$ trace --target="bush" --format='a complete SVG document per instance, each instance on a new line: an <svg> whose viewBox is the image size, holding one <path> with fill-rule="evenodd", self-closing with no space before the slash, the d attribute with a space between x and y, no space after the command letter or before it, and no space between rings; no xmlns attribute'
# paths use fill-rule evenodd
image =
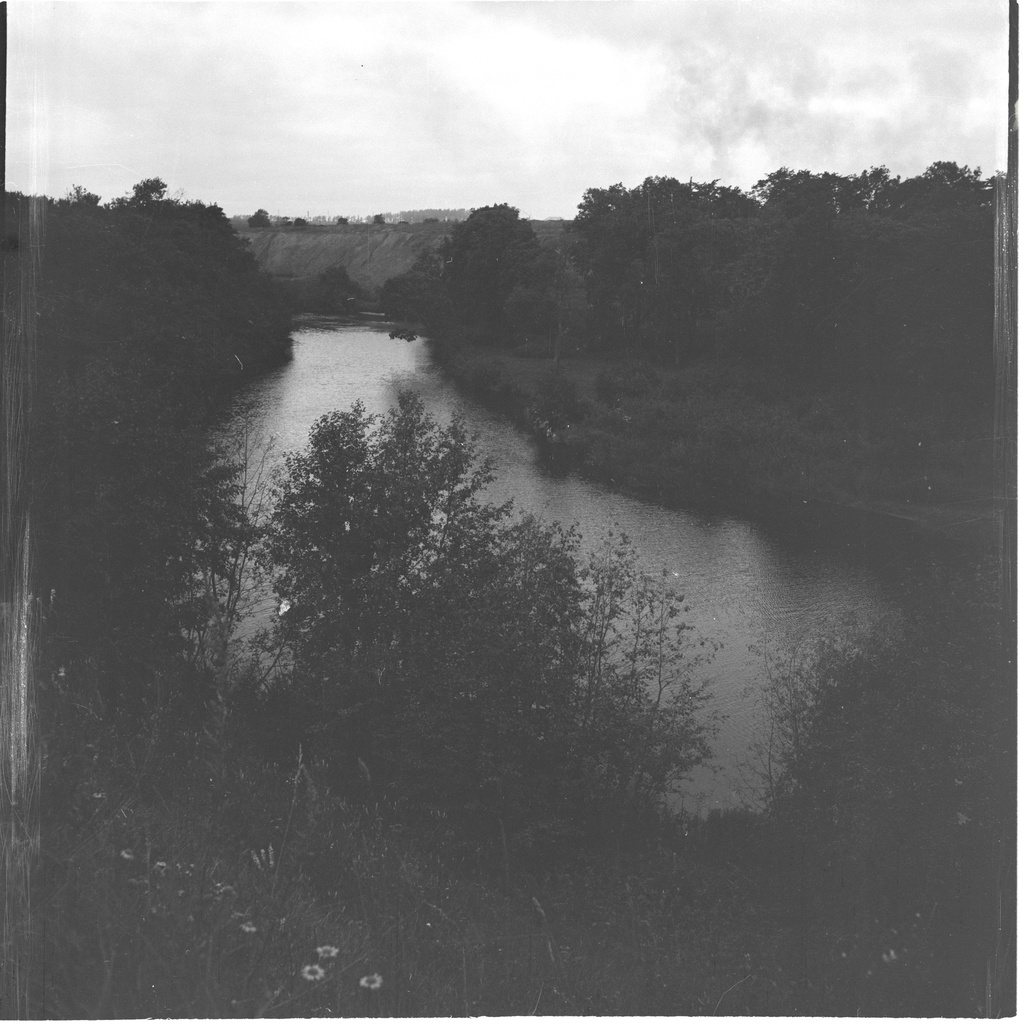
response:
<svg viewBox="0 0 1023 1024"><path fill-rule="evenodd" d="M442 807L468 827L496 836L495 823L535 835L541 821L568 836L562 821L593 824L633 806L654 806L669 787L707 755L706 728L684 616L669 588L638 573L630 547L610 541L595 562L580 570L574 534L510 517L510 508L490 506L479 497L489 477L459 421L441 429L425 416L420 400L403 394L398 409L378 420L358 408L324 417L314 426L307 451L289 455L265 550L282 613L260 643L266 652L286 651L291 667L280 695L282 718L309 724L299 741L309 757L352 795L371 793L408 808ZM263 690L251 700L267 709L275 691Z"/></svg>
<svg viewBox="0 0 1023 1024"><path fill-rule="evenodd" d="M533 410L533 418L547 424L548 428L556 431L561 430L584 416L585 408L578 395L578 390L572 380L555 371L544 375L540 380L534 400Z"/></svg>
<svg viewBox="0 0 1023 1024"><path fill-rule="evenodd" d="M614 363L599 373L595 383L595 388L598 399L606 405L616 408L624 399L632 399L647 395L657 386L659 379L658 370L646 363L634 362Z"/></svg>

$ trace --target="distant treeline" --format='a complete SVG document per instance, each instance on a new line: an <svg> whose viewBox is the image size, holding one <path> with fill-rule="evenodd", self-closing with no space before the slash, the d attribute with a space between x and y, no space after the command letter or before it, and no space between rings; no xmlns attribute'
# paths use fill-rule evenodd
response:
<svg viewBox="0 0 1023 1024"><path fill-rule="evenodd" d="M401 211L396 215L388 214L383 215L388 222L394 219L411 223L417 223L434 219L438 221L462 221L468 218L471 211L464 208L440 208L436 209L421 209Z"/></svg>
<svg viewBox="0 0 1023 1024"><path fill-rule="evenodd" d="M466 220L471 211L463 208L456 209L423 209L362 215L349 214L345 215L323 214L292 218L280 215L270 215L264 210L259 210L252 216L257 219L254 225L251 218L237 216L232 219L240 229L243 225L268 227L273 226L288 227L292 226L350 224L387 224L437 222L453 222Z"/></svg>

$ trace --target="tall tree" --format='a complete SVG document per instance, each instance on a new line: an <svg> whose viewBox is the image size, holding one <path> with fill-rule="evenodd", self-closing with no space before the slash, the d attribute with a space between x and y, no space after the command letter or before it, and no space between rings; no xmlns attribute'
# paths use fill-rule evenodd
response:
<svg viewBox="0 0 1023 1024"><path fill-rule="evenodd" d="M506 203L474 210L466 220L457 224L443 246L445 286L457 316L463 323L496 332L505 326L505 304L516 286L525 283L541 251L529 221L522 220L517 209Z"/></svg>
<svg viewBox="0 0 1023 1024"><path fill-rule="evenodd" d="M49 652L67 660L83 687L97 687L106 711L150 708L159 691L172 692L167 678L180 668L189 682L196 629L207 612L206 595L196 582L213 559L211 523L230 519L230 479L220 474L206 440L208 415L220 387L233 374L286 357L288 318L219 206L166 199L164 182L150 178L104 208L84 199L47 203L38 292L38 334L33 468L38 592L55 594Z"/></svg>

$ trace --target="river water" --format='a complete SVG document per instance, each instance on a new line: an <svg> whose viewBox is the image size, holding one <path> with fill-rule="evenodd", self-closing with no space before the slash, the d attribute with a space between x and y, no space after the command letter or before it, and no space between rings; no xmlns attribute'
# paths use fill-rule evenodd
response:
<svg viewBox="0 0 1023 1024"><path fill-rule="evenodd" d="M278 452L304 447L311 424L324 413L362 402L370 414L387 412L404 388L418 392L430 414L444 423L458 412L478 435L480 452L491 459L498 475L487 494L495 503L513 499L517 508L545 520L578 525L584 552L598 547L611 529L629 535L645 568L657 574L666 569L689 603L695 632L724 645L702 672L712 695L709 709L721 718L711 763L696 770L680 796L691 810L738 806L754 798L757 786L748 766L764 727L758 692L765 676L765 652L782 652L817 638L863 634L890 627L900 616L899 603L876 570L808 540L772 537L760 526L740 519L670 509L615 493L575 476L546 473L531 440L498 415L459 393L432 362L424 343L389 339L389 324L307 316L296 322L293 360L248 385L238 402L250 406L250 429L275 438Z"/></svg>

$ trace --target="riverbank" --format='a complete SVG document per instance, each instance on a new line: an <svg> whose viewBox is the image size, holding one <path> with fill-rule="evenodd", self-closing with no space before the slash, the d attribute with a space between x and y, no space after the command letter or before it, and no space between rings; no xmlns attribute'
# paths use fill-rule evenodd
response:
<svg viewBox="0 0 1023 1024"><path fill-rule="evenodd" d="M503 413L534 437L548 466L555 471L573 471L626 494L677 508L695 508L744 516L791 529L843 534L848 544L950 542L980 556L996 550L1006 525L1014 520L1014 507L994 499L985 483L990 457L990 442L947 442L927 423L927 434L898 433L882 420L865 424L836 397L792 393L791 380L779 383L741 367L701 364L677 371L579 356L560 360L502 352L473 350L448 340L432 340L430 351L460 389Z"/></svg>

